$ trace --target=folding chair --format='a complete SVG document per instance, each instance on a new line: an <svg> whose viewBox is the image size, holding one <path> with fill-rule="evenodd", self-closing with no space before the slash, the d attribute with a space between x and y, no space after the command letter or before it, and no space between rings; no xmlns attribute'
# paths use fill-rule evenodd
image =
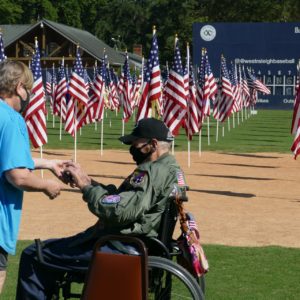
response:
<svg viewBox="0 0 300 300"><path fill-rule="evenodd" d="M112 300L146 300L148 287L147 252L144 243L140 240L134 237L108 235L98 240L94 248L93 255L90 263L83 290L82 300L97 300L101 299ZM120 254L102 252L101 247L112 241L118 241L132 245L136 247L140 255L132 255L128 253Z"/></svg>

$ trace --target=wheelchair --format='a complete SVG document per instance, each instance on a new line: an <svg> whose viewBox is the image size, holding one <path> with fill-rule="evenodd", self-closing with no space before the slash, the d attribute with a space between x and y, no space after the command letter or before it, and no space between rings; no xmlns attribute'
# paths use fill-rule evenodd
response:
<svg viewBox="0 0 300 300"><path fill-rule="evenodd" d="M174 197L169 197L162 218L159 230L159 234L157 238L151 238L139 237L138 239L147 249L147 265L148 269L147 276L147 289L145 297L140 299L159 300L188 299L200 300L204 299L205 289L205 282L204 275L196 278L184 268L174 261L176 257L182 255L178 247L176 242L172 237L178 218L178 208ZM87 283L87 275L89 272L88 268L75 271L67 268L47 263L43 257L42 243L38 238L36 241L37 257L38 261L46 268L63 271L64 275L63 279L56 282L56 289L52 299L60 299L60 294L65 299L72 299L77 298L86 299L81 294L73 293L71 287L73 283L85 283L83 292ZM180 196L180 201L184 202L188 200L185 194ZM109 242L110 236L105 237L106 242ZM98 251L99 245L95 247L94 252ZM118 236L111 236L112 239L117 239ZM123 241L124 236L119 236L121 241Z"/></svg>

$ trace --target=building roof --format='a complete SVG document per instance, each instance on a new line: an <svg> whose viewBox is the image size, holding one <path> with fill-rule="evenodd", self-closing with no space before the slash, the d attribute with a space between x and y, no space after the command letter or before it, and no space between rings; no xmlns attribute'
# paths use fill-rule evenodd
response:
<svg viewBox="0 0 300 300"><path fill-rule="evenodd" d="M106 53L108 57L109 62L114 65L122 65L124 62L124 56L108 45L87 31L79 29L55 22L45 19L43 19L38 22L34 24L20 25L0 25L3 35L4 47L6 47L17 41L21 37L35 28L42 25L47 26L55 31L59 34L63 36L70 41L75 44L79 44L80 48L96 59L100 61L103 57L104 47ZM139 63L136 59L130 62L136 64L141 64L141 60Z"/></svg>

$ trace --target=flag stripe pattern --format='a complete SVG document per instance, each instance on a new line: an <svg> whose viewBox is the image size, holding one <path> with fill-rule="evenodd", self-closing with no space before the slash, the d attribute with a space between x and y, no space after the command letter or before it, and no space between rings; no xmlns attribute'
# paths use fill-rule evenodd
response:
<svg viewBox="0 0 300 300"><path fill-rule="evenodd" d="M69 86L69 92L72 97L77 101L85 106L87 105L89 98L86 83L84 79L84 72L82 64L81 55L80 57L79 47L77 47L75 65L70 79Z"/></svg>
<svg viewBox="0 0 300 300"><path fill-rule="evenodd" d="M33 58L32 69L34 80L29 104L25 112L25 121L27 125L28 130L30 139L32 143L33 147L37 148L47 143L46 121L45 112L46 114L45 95L44 88L42 79L42 75L39 48L36 40L35 53Z"/></svg>
<svg viewBox="0 0 300 300"><path fill-rule="evenodd" d="M190 50L188 45L187 48L187 54L186 65L184 75L184 84L186 93L187 105L187 111L185 123L185 127L187 136L189 140L192 140L192 136L196 133L199 132L198 123L197 103L196 96L196 90L194 74L193 67L190 60Z"/></svg>
<svg viewBox="0 0 300 300"><path fill-rule="evenodd" d="M123 110L123 119L126 123L129 120L132 114L132 98L133 94L132 87L132 79L130 74L129 61L128 55L126 52L122 75L121 78L119 88Z"/></svg>
<svg viewBox="0 0 300 300"><path fill-rule="evenodd" d="M58 115L60 115L62 119L63 122L65 122L66 118L66 112L67 108L66 99L67 91L68 93L67 82L64 67L63 63L62 63L59 70L58 75L58 81L55 92L55 100L56 106L58 110Z"/></svg>
<svg viewBox="0 0 300 300"><path fill-rule="evenodd" d="M229 117L232 112L234 101L232 90L232 86L230 80L228 70L226 65L226 61L224 56L222 54L221 59L221 76L220 95L216 100L214 104L214 117L221 122L223 122Z"/></svg>
<svg viewBox="0 0 300 300"><path fill-rule="evenodd" d="M174 59L173 64L170 70L169 77L166 83L165 90L165 94L166 100L163 117L164 121L173 135L177 135L179 133L179 129L183 122L187 111L187 107L186 94L184 85L183 70L182 65L181 56L178 43L178 39L176 36L175 40L175 44Z"/></svg>
<svg viewBox="0 0 300 300"><path fill-rule="evenodd" d="M149 108L150 110L153 101L157 103L160 114L162 111L162 104L161 99L162 95L161 88L162 90L161 78L161 74L159 62L159 52L157 39L156 30L153 30L152 44L151 45L150 54L147 63L142 71L143 75L143 80L141 96L139 102L138 110L137 115L137 121L144 118L148 117L149 113Z"/></svg>

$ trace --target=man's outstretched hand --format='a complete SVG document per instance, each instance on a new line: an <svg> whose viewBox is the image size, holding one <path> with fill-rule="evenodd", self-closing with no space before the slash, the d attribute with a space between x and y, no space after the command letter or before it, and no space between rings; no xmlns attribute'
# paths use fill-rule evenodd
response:
<svg viewBox="0 0 300 300"><path fill-rule="evenodd" d="M70 162L65 165L65 166L63 174L63 181L68 184L69 184L73 187L77 187L82 190L82 188L86 186L91 184L91 178L84 172L79 164L71 162Z"/></svg>

